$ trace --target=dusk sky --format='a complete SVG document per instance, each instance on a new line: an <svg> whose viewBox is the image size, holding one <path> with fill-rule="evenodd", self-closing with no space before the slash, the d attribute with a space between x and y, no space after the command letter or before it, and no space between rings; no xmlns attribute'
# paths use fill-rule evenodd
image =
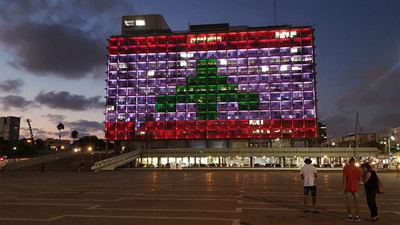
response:
<svg viewBox="0 0 400 225"><path fill-rule="evenodd" d="M122 15L147 14L162 14L173 31L188 30L188 24L228 23L233 25L265 26L274 24L274 0L243 1L235 0L156 0L121 0L117 1L101 0L0 0L0 116L21 116L21 137L29 137L29 130L26 120L30 118L35 138L58 137L57 123L61 122L66 126L63 135L64 140L70 138L72 130L78 130L79 136L94 135L103 138L105 104L107 37L120 34ZM400 126L400 4L398 0L375 1L371 0L322 0L295 1L291 0L276 0L277 10L277 24L312 25L315 29L318 112L319 121L327 125L328 139L354 132L356 113L359 112L360 132L366 133Z"/></svg>

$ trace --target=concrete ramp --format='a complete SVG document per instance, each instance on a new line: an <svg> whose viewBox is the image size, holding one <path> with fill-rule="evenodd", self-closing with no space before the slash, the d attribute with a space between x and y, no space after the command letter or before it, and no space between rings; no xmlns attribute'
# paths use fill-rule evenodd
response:
<svg viewBox="0 0 400 225"><path fill-rule="evenodd" d="M32 166L41 164L42 163L47 163L53 161L59 160L70 157L71 157L77 154L74 151L70 150L61 150L63 151L59 151L52 154L44 155L36 157L28 158L24 160L17 160L10 158L7 160L9 161L6 166L6 170L17 170Z"/></svg>
<svg viewBox="0 0 400 225"><path fill-rule="evenodd" d="M109 170L113 170L118 167L131 162L137 159L140 155L140 150L136 150L131 152L130 152L120 155L110 158L100 161L95 163L91 168L92 171Z"/></svg>

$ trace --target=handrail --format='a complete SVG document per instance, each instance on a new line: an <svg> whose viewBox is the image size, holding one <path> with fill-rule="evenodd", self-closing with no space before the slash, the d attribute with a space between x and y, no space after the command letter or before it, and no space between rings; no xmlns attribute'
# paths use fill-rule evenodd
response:
<svg viewBox="0 0 400 225"><path fill-rule="evenodd" d="M126 153L110 158L97 162L91 167L91 170L95 170L96 171L106 167L111 166L118 163L122 162L128 159L131 159L140 155L140 150L136 150L131 152Z"/></svg>
<svg viewBox="0 0 400 225"><path fill-rule="evenodd" d="M346 156L353 156L353 149L337 147L335 148L327 148L316 147L312 148L181 148L159 149L150 149L148 152L154 156L157 155L189 156L190 155L194 156L215 155L232 155L247 156L268 155L287 156L314 155L325 156L323 155L331 156L335 155ZM379 150L377 148L365 147L357 147L357 155L361 157L364 156L372 156L378 154Z"/></svg>

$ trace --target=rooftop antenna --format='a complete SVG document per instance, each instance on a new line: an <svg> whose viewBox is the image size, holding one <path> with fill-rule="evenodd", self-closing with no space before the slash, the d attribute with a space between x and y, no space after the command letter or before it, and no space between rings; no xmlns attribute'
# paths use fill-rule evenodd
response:
<svg viewBox="0 0 400 225"><path fill-rule="evenodd" d="M274 13L275 25L276 27L276 1L274 1Z"/></svg>

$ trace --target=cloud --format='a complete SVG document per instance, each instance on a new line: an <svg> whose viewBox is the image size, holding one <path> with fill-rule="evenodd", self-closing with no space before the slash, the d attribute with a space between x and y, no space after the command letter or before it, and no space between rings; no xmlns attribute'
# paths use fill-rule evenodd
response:
<svg viewBox="0 0 400 225"><path fill-rule="evenodd" d="M378 64L373 64L363 70L351 68L351 72L345 74L345 76L348 81L353 83L352 88L343 94L334 104L340 109L364 110L372 110L387 104L393 104L392 99L398 98L398 85L400 82L400 63L394 65L390 65L382 63L376 63Z"/></svg>
<svg viewBox="0 0 400 225"><path fill-rule="evenodd" d="M83 133L90 134L88 133L98 132L104 130L104 123L94 121L82 120L77 120L79 121L69 122L65 124L72 129L69 130L74 130L78 131L80 137L84 137L82 135ZM86 136L88 135L83 135Z"/></svg>
<svg viewBox="0 0 400 225"><path fill-rule="evenodd" d="M97 67L104 67L106 51L105 50L105 40L90 38L87 33L80 30L66 27L62 25L50 25L42 24L26 23L13 26L0 26L0 41L4 44L13 49L15 57L10 64L19 69L24 69L27 71L39 76L57 76L69 79L80 79L95 71Z"/></svg>
<svg viewBox="0 0 400 225"><path fill-rule="evenodd" d="M41 24L53 24L62 25L71 28L77 28L95 37L102 38L109 36L109 31L116 32L120 30L120 25L121 15L135 14L134 6L130 3L122 0L116 0L112 1L106 0L87 0L83 1L79 0L59 0L55 1L51 0L36 0L33 2L30 0L19 0L17 1L0 1L0 22L7 24L17 24L29 22Z"/></svg>
<svg viewBox="0 0 400 225"><path fill-rule="evenodd" d="M2 110L7 111L11 110L12 109L17 109L23 111L25 111L32 107L38 108L37 107L39 106L32 101L29 101L22 97L14 95L7 95L9 96L1 97L0 98L0 105L2 106Z"/></svg>
<svg viewBox="0 0 400 225"><path fill-rule="evenodd" d="M21 91L20 87L22 87L24 82L20 79L6 79L8 80L1 81L0 86L0 90L2 90L6 92L19 92Z"/></svg>
<svg viewBox="0 0 400 225"><path fill-rule="evenodd" d="M345 94L345 95L338 99L336 103L337 107L342 108L357 108L362 107L377 106L382 104L383 103L380 94L372 90L367 89L363 87L359 87L353 89L346 93Z"/></svg>
<svg viewBox="0 0 400 225"><path fill-rule="evenodd" d="M34 128L33 126L32 130L32 134L33 132L34 139L41 139L45 140L50 136L48 132L42 129ZM28 127L21 127L20 130L20 139L25 137L26 138L30 138L30 132ZM52 134L50 135L54 136L58 135L58 132L56 135Z"/></svg>
<svg viewBox="0 0 400 225"><path fill-rule="evenodd" d="M377 130L388 129L398 127L400 126L400 111L396 112L398 113L383 113L376 116L372 118L369 122L370 126L374 128L374 130L379 131Z"/></svg>
<svg viewBox="0 0 400 225"><path fill-rule="evenodd" d="M35 101L43 105L45 105L51 108L62 109L73 110L78 111L82 111L90 109L100 109L104 108L104 102L101 102L103 96L96 96L88 98L82 95L73 95L66 91L56 92L53 91L45 93L46 92L42 91L35 97Z"/></svg>
<svg viewBox="0 0 400 225"><path fill-rule="evenodd" d="M48 114L41 117L43 117L50 119L48 120L54 123L58 123L57 124L63 121L65 121L66 117L64 115Z"/></svg>
<svg viewBox="0 0 400 225"><path fill-rule="evenodd" d="M327 135L329 139L343 136L347 136L350 133L354 133L355 128L355 124L356 114L354 113L341 113L339 114L331 115L324 118L321 118L319 121L327 126ZM361 128L362 131L365 128Z"/></svg>

